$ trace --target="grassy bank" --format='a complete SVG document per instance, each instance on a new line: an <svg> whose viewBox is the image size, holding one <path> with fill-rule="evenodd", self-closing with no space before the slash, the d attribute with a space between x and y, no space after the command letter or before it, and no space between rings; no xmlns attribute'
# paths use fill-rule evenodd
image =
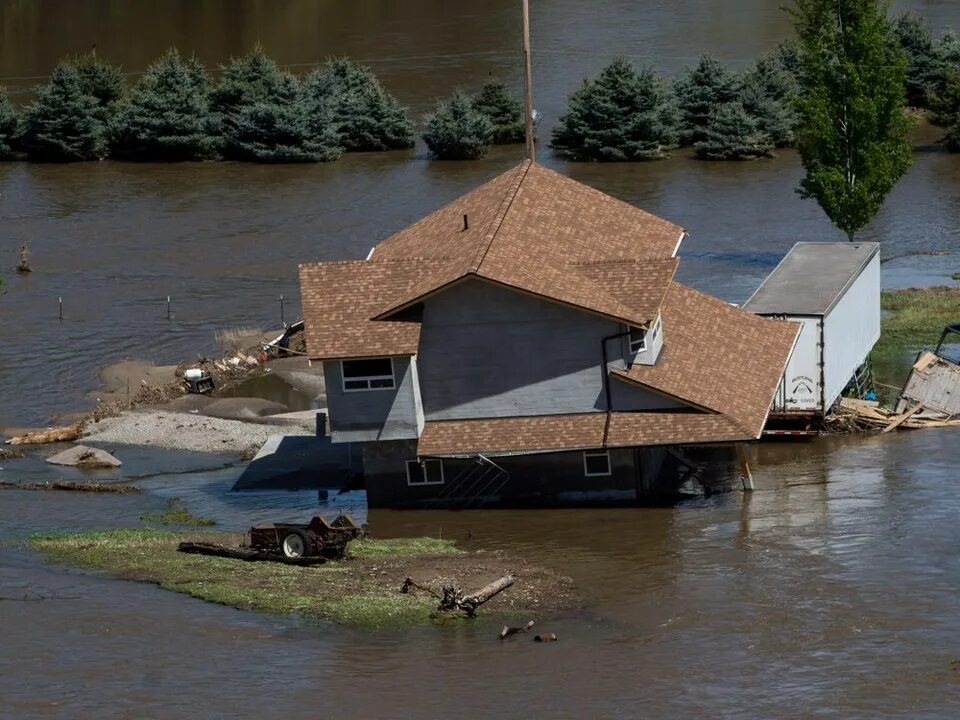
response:
<svg viewBox="0 0 960 720"><path fill-rule="evenodd" d="M945 286L883 291L881 297L883 315L880 340L874 349L877 354L889 356L935 344L945 325L960 321L960 287Z"/></svg>
<svg viewBox="0 0 960 720"><path fill-rule="evenodd" d="M140 516L140 520L144 522L161 524L165 526L172 525L203 527L213 526L217 523L211 518L193 515L179 497L174 497L167 500L166 509L161 513L145 513Z"/></svg>
<svg viewBox="0 0 960 720"><path fill-rule="evenodd" d="M501 574L511 572L524 582L524 594L508 590L489 604L490 612L516 612L547 608L558 601L565 606L574 601L570 580L491 553L465 553L450 542L431 538L359 540L350 544L346 561L305 568L269 562L252 562L176 552L177 543L186 539L237 545L241 539L240 535L211 532L177 532L147 529L129 529L108 531L33 537L29 545L52 561L106 572L121 578L155 583L163 588L219 604L263 612L306 615L351 625L375 627L420 624L434 621L435 600L426 594L402 594L398 591L406 576L432 588L451 581L468 588L479 587Z"/></svg>

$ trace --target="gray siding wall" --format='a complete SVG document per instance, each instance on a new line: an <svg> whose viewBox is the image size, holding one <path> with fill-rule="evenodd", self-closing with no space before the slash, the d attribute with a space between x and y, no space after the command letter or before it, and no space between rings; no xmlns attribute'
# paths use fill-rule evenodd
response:
<svg viewBox="0 0 960 720"><path fill-rule="evenodd" d="M364 444L363 451L365 483L369 507L477 507L482 505L531 506L565 506L630 504L672 496L678 486L678 466L663 448L627 449L610 449L611 474L607 476L585 476L582 453L578 451L492 458L509 476L506 482L472 483L470 473L475 472L476 462L470 459L444 459L444 485L408 485L405 462L416 458L416 444L409 441Z"/></svg>
<svg viewBox="0 0 960 720"><path fill-rule="evenodd" d="M339 361L324 361L324 371L331 436L334 442L357 442L377 440L399 440L419 437L423 421L417 381L416 363L413 358L407 357L393 357L395 385L393 389L345 392L342 384L341 365Z"/></svg>
<svg viewBox="0 0 960 720"><path fill-rule="evenodd" d="M594 315L477 280L461 282L424 302L419 357L419 373L425 420L579 413L605 410L600 339L625 330L624 325ZM614 379L610 380L615 410L646 410L677 407L674 402ZM608 342L610 367L624 367L623 342Z"/></svg>

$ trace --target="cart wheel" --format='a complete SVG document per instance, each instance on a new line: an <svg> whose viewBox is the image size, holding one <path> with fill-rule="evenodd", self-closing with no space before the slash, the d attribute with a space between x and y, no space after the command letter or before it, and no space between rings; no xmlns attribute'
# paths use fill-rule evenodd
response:
<svg viewBox="0 0 960 720"><path fill-rule="evenodd" d="M309 546L306 535L302 530L291 530L285 536L282 542L282 546L283 554L289 558L300 558L309 555Z"/></svg>

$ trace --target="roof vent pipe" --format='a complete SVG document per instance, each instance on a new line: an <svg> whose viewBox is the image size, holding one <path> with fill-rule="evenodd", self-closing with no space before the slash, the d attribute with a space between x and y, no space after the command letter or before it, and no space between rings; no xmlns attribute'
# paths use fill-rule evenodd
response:
<svg viewBox="0 0 960 720"><path fill-rule="evenodd" d="M469 228L468 214L464 214L463 217L463 231L467 231Z"/></svg>

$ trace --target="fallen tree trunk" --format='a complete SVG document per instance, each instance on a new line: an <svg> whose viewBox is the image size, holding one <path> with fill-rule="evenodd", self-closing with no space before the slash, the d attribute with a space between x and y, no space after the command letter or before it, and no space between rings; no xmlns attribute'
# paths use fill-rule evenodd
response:
<svg viewBox="0 0 960 720"><path fill-rule="evenodd" d="M23 435L13 437L6 441L6 444L12 445L33 444L42 444L73 441L79 438L82 428L80 424L76 424L65 427L57 428L50 428L45 430L30 432Z"/></svg>
<svg viewBox="0 0 960 720"><path fill-rule="evenodd" d="M456 610L461 610L471 617L475 615L477 609L501 592L514 584L515 580L512 576L508 575L500 578L469 595L465 596L462 591L451 586L443 588L443 595L438 609L443 611Z"/></svg>

